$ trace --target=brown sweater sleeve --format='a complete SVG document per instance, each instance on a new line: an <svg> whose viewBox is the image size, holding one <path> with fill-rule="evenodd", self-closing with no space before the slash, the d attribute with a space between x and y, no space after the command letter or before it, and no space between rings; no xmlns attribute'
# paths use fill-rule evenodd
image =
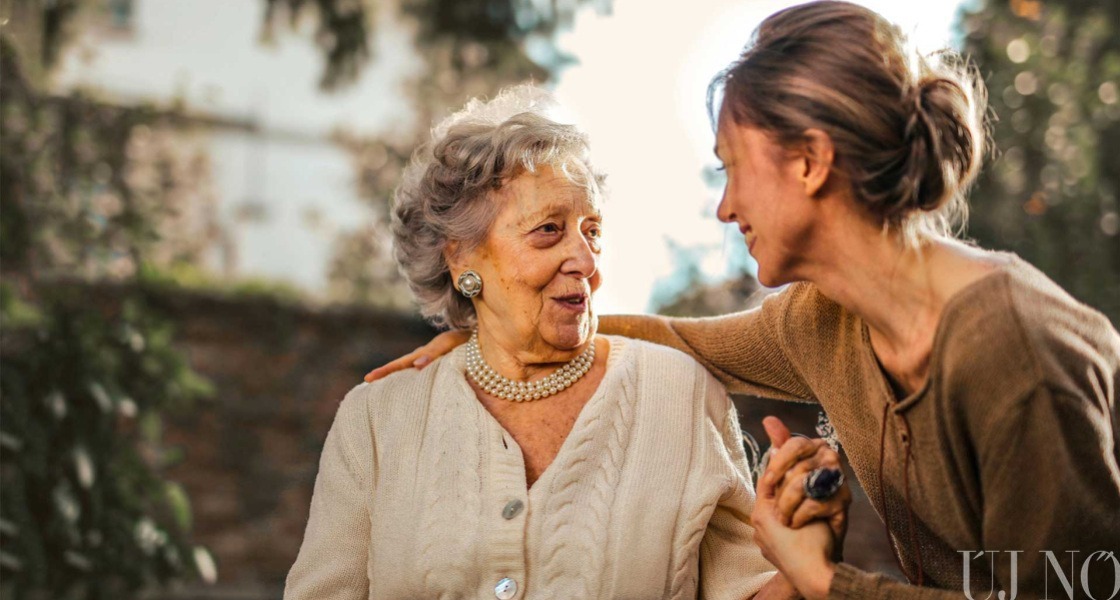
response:
<svg viewBox="0 0 1120 600"><path fill-rule="evenodd" d="M623 315L605 316L600 319L599 330L604 333L645 340L686 352L699 362L733 393L741 393L788 400L812 401L813 394L796 368L782 334L794 293L788 290L768 297L758 309L709 318L675 318L652 315Z"/></svg>
<svg viewBox="0 0 1120 600"><path fill-rule="evenodd" d="M1112 592L1115 578L1112 560L1106 559L1086 569L1090 591L1083 590L1082 566L1095 551L1114 552L1120 548L1120 471L1110 409L1097 398L1080 397L1042 385L1008 410L980 453L980 464L984 503L983 522L983 549L1023 551L1017 557L1017 577L1011 578L1011 560L1006 551L996 558L997 584L1007 591L1013 579L1017 581L1020 598L1042 598L1048 594L1052 597L1064 594L1055 571L1047 553L1055 558L1069 579L1070 551L1075 553L1075 597L1108 597Z"/></svg>
<svg viewBox="0 0 1120 600"><path fill-rule="evenodd" d="M834 577L828 595L828 599L862 600L960 600L964 597L962 591L957 591L918 587L897 581L881 574L865 572L845 563L837 564Z"/></svg>

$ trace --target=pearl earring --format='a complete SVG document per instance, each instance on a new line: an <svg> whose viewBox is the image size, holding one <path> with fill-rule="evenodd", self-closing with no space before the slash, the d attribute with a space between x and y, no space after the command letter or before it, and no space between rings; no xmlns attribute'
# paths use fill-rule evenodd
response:
<svg viewBox="0 0 1120 600"><path fill-rule="evenodd" d="M478 273L472 270L467 270L458 277L457 282L459 291L465 298L472 298L478 295L482 288L482 280Z"/></svg>

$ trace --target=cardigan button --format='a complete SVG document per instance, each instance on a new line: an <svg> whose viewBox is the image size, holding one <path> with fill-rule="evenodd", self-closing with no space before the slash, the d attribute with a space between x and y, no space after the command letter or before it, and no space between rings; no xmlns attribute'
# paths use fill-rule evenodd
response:
<svg viewBox="0 0 1120 600"><path fill-rule="evenodd" d="M519 514L524 507L524 503L518 499L514 499L507 503L502 511L502 515L504 519L508 520L512 519Z"/></svg>
<svg viewBox="0 0 1120 600"><path fill-rule="evenodd" d="M516 596L517 592L517 584L515 580L507 577L500 580L495 587L495 595L498 600L510 600Z"/></svg>

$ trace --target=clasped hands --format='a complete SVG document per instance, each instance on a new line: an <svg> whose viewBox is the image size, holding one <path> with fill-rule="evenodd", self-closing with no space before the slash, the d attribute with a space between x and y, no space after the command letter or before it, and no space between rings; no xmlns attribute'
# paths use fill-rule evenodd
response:
<svg viewBox="0 0 1120 600"><path fill-rule="evenodd" d="M771 441L770 459L757 485L757 499L751 518L756 541L764 557L777 567L786 580L803 596L809 600L826 598L835 569L835 562L839 561L847 524L847 515L852 496L848 484L844 483L832 497L820 501L807 497L804 484L811 472L819 467L842 470L839 454L822 439L792 437L787 427L777 417L768 417L762 422Z"/></svg>

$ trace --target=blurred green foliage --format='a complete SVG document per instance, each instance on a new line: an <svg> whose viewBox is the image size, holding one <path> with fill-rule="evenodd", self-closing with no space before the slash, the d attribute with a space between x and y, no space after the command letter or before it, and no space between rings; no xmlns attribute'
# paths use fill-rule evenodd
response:
<svg viewBox="0 0 1120 600"><path fill-rule="evenodd" d="M127 301L119 314L105 316L87 305L84 298L39 297L37 310L18 299L7 282L0 289L0 317L4 322L0 368L0 451L2 482L0 517L3 598L122 598L139 589L199 575L199 565L210 568L205 550L190 545L190 503L180 486L162 479L161 411L188 409L194 400L213 393L208 384L190 371L172 345L172 328L136 298Z"/></svg>
<svg viewBox="0 0 1120 600"><path fill-rule="evenodd" d="M291 27L297 27L301 18L310 15L317 23L315 41L324 56L325 66L320 82L323 89L336 89L356 79L362 69L372 57L369 42L369 32L373 24L372 13L364 1L328 0L265 0L264 36L266 41L271 39L277 23L286 20Z"/></svg>
<svg viewBox="0 0 1120 600"><path fill-rule="evenodd" d="M1120 319L1120 157L1120 3L1077 0L988 0L977 8L963 11L960 21L965 52L971 55L986 80L995 121L992 133L997 150L971 194L972 213L968 231L982 246L1012 250L1044 271L1072 295L1104 312L1117 325Z"/></svg>
<svg viewBox="0 0 1120 600"><path fill-rule="evenodd" d="M307 294L295 285L286 282L254 277L245 277L233 279L222 278L207 270L193 264L181 262L162 268L145 262L137 275L137 279L145 288L188 291L203 291L217 296L231 298L254 298L263 297L294 305L307 303Z"/></svg>
<svg viewBox="0 0 1120 600"><path fill-rule="evenodd" d="M419 78L433 80L444 67L463 73L473 70L505 70L503 63L520 68L532 68L540 80L571 59L551 45L551 36L561 28L571 26L580 7L594 2L601 11L610 10L611 0L409 0L400 0L392 5L417 24L417 48L429 63L429 71ZM316 22L315 42L323 53L325 65L320 86L329 90L341 88L357 79L362 69L374 58L370 43L380 2L372 0L265 0L264 38L271 41L277 25L285 23L295 29L305 17ZM539 42L544 53L526 62L525 48L528 41Z"/></svg>
<svg viewBox="0 0 1120 600"><path fill-rule="evenodd" d="M190 544L190 503L178 485L162 479L161 412L174 408L186 410L194 400L212 393L207 384L191 371L172 345L172 328L137 297L126 300L119 314L107 314L84 298L60 293L67 278L128 280L160 241L159 229L169 207L167 191L175 186L172 177L138 178L144 166L166 175L164 156L148 152L137 162L136 133L150 131L164 116L151 107L119 108L79 95L56 97L40 93L21 67L21 56L6 34L0 37L0 115L4 150L0 158L0 264L4 280L0 287L0 518L0 595L4 598L124 598L144 588L215 573L208 551Z"/></svg>

